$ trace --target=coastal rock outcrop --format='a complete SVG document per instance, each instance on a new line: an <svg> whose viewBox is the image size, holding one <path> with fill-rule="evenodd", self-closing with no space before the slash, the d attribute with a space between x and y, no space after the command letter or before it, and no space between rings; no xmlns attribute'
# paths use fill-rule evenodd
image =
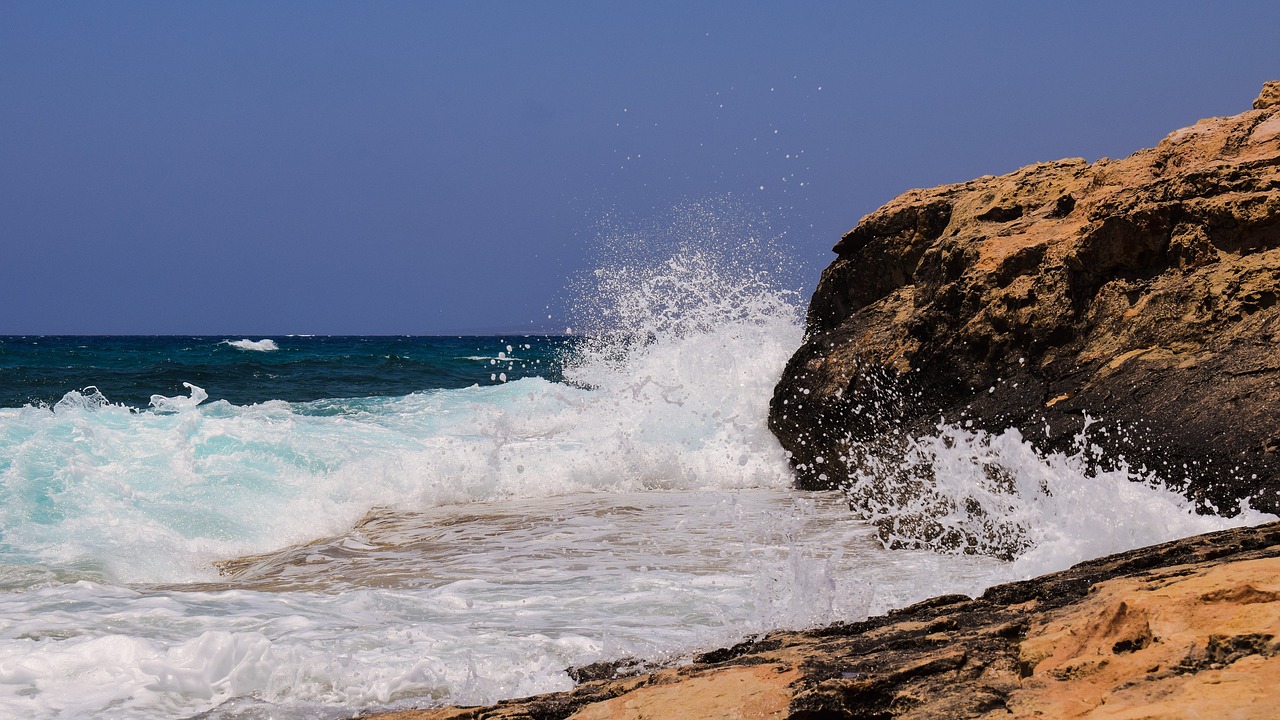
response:
<svg viewBox="0 0 1280 720"><path fill-rule="evenodd" d="M1068 159L1029 166L1005 175L904 193L869 215L835 245L836 260L824 271L808 311L806 341L789 362L771 403L770 426L789 453L801 488L841 488L872 456L892 454L944 422L994 432L1015 428L1041 451L1084 452L1093 462L1147 469L1196 500L1202 509L1231 514L1246 497L1255 509L1280 512L1280 143L1280 83L1272 82L1247 113L1201 121L1121 160Z"/></svg>
<svg viewBox="0 0 1280 720"><path fill-rule="evenodd" d="M961 718L1275 717L1275 687L1280 675L1280 522L1262 526L1217 532L1089 561L1064 572L991 588L980 597L943 596L866 621L801 632L778 632L699 656L689 665L638 674L622 663L573 670L580 684L572 691L503 702L494 706L412 710L366 716L387 720L586 720L660 718L888 719L939 720Z"/></svg>

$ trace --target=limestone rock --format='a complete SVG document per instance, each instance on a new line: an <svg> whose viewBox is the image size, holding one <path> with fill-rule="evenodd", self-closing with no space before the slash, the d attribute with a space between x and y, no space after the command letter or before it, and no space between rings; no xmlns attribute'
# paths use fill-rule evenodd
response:
<svg viewBox="0 0 1280 720"><path fill-rule="evenodd" d="M1280 81L1270 81L1265 83L1259 96L1253 101L1253 108L1261 110L1275 107L1280 104Z"/></svg>
<svg viewBox="0 0 1280 720"><path fill-rule="evenodd" d="M1244 496L1258 509L1280 512L1280 170L1280 103L1272 103L1280 83L1268 83L1254 109L1232 117L1206 119L1170 134L1157 145L1117 161L1071 159L1028 166L1009 174L905 193L866 217L834 246L837 257L823 273L809 309L807 340L790 361L772 399L770 426L792 458L800 488L840 487L870 454L888 452L946 420L996 432L1013 426L1043 451L1070 450L1089 417L1097 420L1087 442L1103 446L1099 461L1146 467L1199 501L1202 509L1231 513Z"/></svg>

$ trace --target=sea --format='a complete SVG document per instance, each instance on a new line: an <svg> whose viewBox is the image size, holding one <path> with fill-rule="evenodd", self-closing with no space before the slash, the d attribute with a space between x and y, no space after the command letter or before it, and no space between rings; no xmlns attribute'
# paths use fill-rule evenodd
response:
<svg viewBox="0 0 1280 720"><path fill-rule="evenodd" d="M586 277L593 298L576 327L559 334L443 337L208 336L0 338L0 718L200 718L212 720L333 720L381 709L483 703L573 687L568 668L627 657L639 667L669 664L770 630L853 621L943 593L978 594L991 585L1061 569L1085 559L1191 534L1272 519L1248 509L1232 518L1196 515L1190 503L1138 469L1096 470L1079 454L1038 454L1013 430L989 435L946 424L914 445L908 461L927 465L938 489L964 500L994 463L1011 479L998 494L949 504L945 521L963 524L975 501L1024 537L1014 560L924 546L903 549L863 520L852 493L794 491L786 455L766 427L769 397L786 361L803 339L802 299L762 268L743 268L686 248L638 268L623 262Z"/></svg>

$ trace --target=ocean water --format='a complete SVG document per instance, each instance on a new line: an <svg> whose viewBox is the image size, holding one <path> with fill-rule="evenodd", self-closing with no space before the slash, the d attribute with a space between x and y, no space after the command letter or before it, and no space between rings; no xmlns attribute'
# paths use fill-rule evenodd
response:
<svg viewBox="0 0 1280 720"><path fill-rule="evenodd" d="M1038 456L1013 432L984 436L948 426L917 445L910 461L932 467L939 492L965 498L994 462L1012 482L982 496L984 522L996 516L1024 529L1020 556L1011 562L932 549L888 550L869 526L853 519L845 494L792 491L786 456L766 428L767 403L784 363L801 341L800 302L764 264L744 264L735 254L677 247L667 256L639 261L622 253L581 280L582 310L574 337L25 337L0 340L0 718L342 718L373 709L453 703L473 704L572 687L568 667L625 656L656 665L773 629L855 620L940 593L976 593L993 584L1062 568L1079 560L1171 538L1269 518L1249 511L1233 519L1196 516L1187 501L1126 470L1092 474L1076 456Z"/></svg>

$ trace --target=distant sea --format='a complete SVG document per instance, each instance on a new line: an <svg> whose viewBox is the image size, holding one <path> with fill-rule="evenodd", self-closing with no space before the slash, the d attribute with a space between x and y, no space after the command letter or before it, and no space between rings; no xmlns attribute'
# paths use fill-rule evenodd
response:
<svg viewBox="0 0 1280 720"><path fill-rule="evenodd" d="M707 266L677 256L640 282L630 277L600 313L624 331L577 337L0 337L0 718L88 718L331 719L379 708L479 703L571 687L570 666L626 656L657 665L771 629L852 620L944 592L975 593L994 583L1056 569L1083 558L1241 522L1195 516L1183 498L1120 474L1091 474L1070 457L1039 457L1014 434L980 436L958 429L918 453L937 469L938 484L964 491L969 475L996 461L1037 491L1004 499L996 511L1033 531L1031 549L1015 562L921 550L887 550L867 525L853 520L843 494L794 492L785 455L766 427L772 385L803 334L794 295L707 271Z"/></svg>
<svg viewBox="0 0 1280 720"><path fill-rule="evenodd" d="M571 337L522 336L496 337L327 336L241 337L209 336L0 336L0 407L55 404L71 391L83 391L87 378L108 402L146 409L155 394L188 395L183 382L205 388L211 401L225 400L239 406L271 401L304 402L328 399L401 396L418 391L492 385L522 377L541 376L558 380L558 355L572 344Z"/></svg>

